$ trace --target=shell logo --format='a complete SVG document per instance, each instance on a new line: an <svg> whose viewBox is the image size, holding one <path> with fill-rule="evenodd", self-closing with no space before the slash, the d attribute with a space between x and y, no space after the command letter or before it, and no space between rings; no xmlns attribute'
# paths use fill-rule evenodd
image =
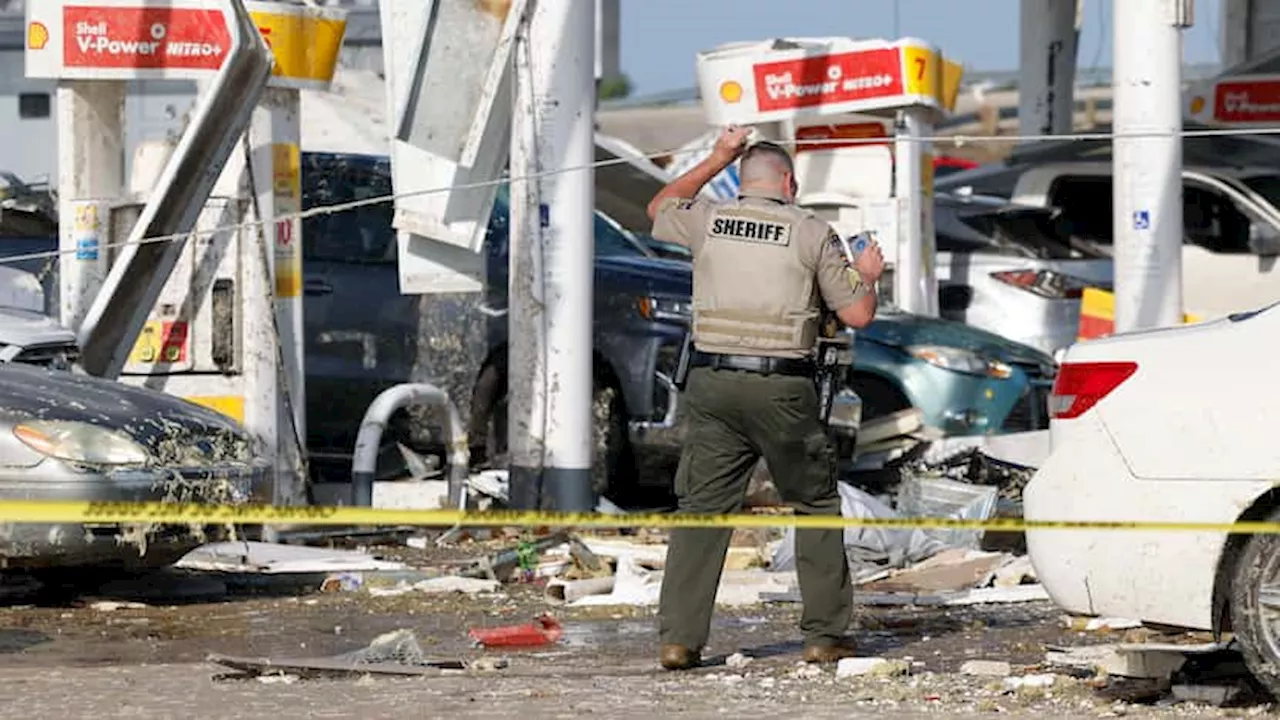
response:
<svg viewBox="0 0 1280 720"><path fill-rule="evenodd" d="M1190 110L1191 114L1196 115L1200 114L1204 109L1206 102L1204 98L1200 96L1196 96L1192 98L1190 105Z"/></svg>
<svg viewBox="0 0 1280 720"><path fill-rule="evenodd" d="M721 84L719 91L720 97L727 103L734 104L741 100L743 93L743 87L736 81L730 80Z"/></svg>
<svg viewBox="0 0 1280 720"><path fill-rule="evenodd" d="M46 46L49 40L49 33L48 29L43 23L37 22L31 22L28 28L28 39L27 37L28 48L34 50L43 50Z"/></svg>

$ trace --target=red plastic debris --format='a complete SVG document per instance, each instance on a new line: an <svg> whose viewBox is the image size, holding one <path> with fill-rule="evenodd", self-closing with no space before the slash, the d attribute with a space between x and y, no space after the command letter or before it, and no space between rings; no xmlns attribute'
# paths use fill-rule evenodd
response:
<svg viewBox="0 0 1280 720"><path fill-rule="evenodd" d="M552 644L559 641L563 633L562 626L552 616L544 615L535 619L533 623L492 628L471 628L468 633L477 643L486 647L535 647Z"/></svg>

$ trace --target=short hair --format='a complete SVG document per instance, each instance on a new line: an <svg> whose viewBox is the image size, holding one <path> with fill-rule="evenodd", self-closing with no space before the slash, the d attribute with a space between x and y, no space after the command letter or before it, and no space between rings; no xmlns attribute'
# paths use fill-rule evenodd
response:
<svg viewBox="0 0 1280 720"><path fill-rule="evenodd" d="M791 155L779 144L768 141L761 141L753 144L744 151L740 159L740 182L747 183L778 179L783 172L794 174L794 165Z"/></svg>

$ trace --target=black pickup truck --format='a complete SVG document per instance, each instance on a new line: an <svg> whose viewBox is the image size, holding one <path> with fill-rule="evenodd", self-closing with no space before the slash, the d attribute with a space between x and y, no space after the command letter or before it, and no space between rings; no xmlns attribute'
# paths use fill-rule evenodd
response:
<svg viewBox="0 0 1280 720"><path fill-rule="evenodd" d="M303 221L308 446L321 480L345 480L360 420L370 402L383 389L406 381L431 382L449 391L468 425L473 468L503 464L505 447L508 211L505 187L498 193L484 249L486 289L482 292L410 296L400 294L392 204L375 204ZM672 461L679 447L674 437L676 398L670 378L688 320L690 275L688 262L661 259L603 213L595 213L594 349L596 489L627 506L647 481L664 488L669 479L636 468ZM384 156L303 153L304 209L391 193L390 164ZM439 423L410 421L408 414L394 421L385 442L400 442L422 451L438 450ZM653 501L655 489L644 489L644 503Z"/></svg>

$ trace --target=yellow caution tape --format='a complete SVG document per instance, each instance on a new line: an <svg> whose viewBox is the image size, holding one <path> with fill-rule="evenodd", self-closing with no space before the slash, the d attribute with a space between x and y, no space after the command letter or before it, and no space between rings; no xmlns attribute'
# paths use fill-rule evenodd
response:
<svg viewBox="0 0 1280 720"><path fill-rule="evenodd" d="M995 532L1023 532L1031 530L1130 530L1156 532L1197 532L1252 535L1280 533L1280 522L1092 521L1061 521L1000 518L979 521L931 517L881 519L822 516L737 514L727 515L705 515L662 513L612 515L608 514L535 511L501 511L413 510L334 506L213 505L190 503L130 503L55 501L0 501L0 523L171 524L209 524L355 526L439 526L494 527L527 526L617 529L630 528L771 528L792 527L806 529L874 528L972 530Z"/></svg>

